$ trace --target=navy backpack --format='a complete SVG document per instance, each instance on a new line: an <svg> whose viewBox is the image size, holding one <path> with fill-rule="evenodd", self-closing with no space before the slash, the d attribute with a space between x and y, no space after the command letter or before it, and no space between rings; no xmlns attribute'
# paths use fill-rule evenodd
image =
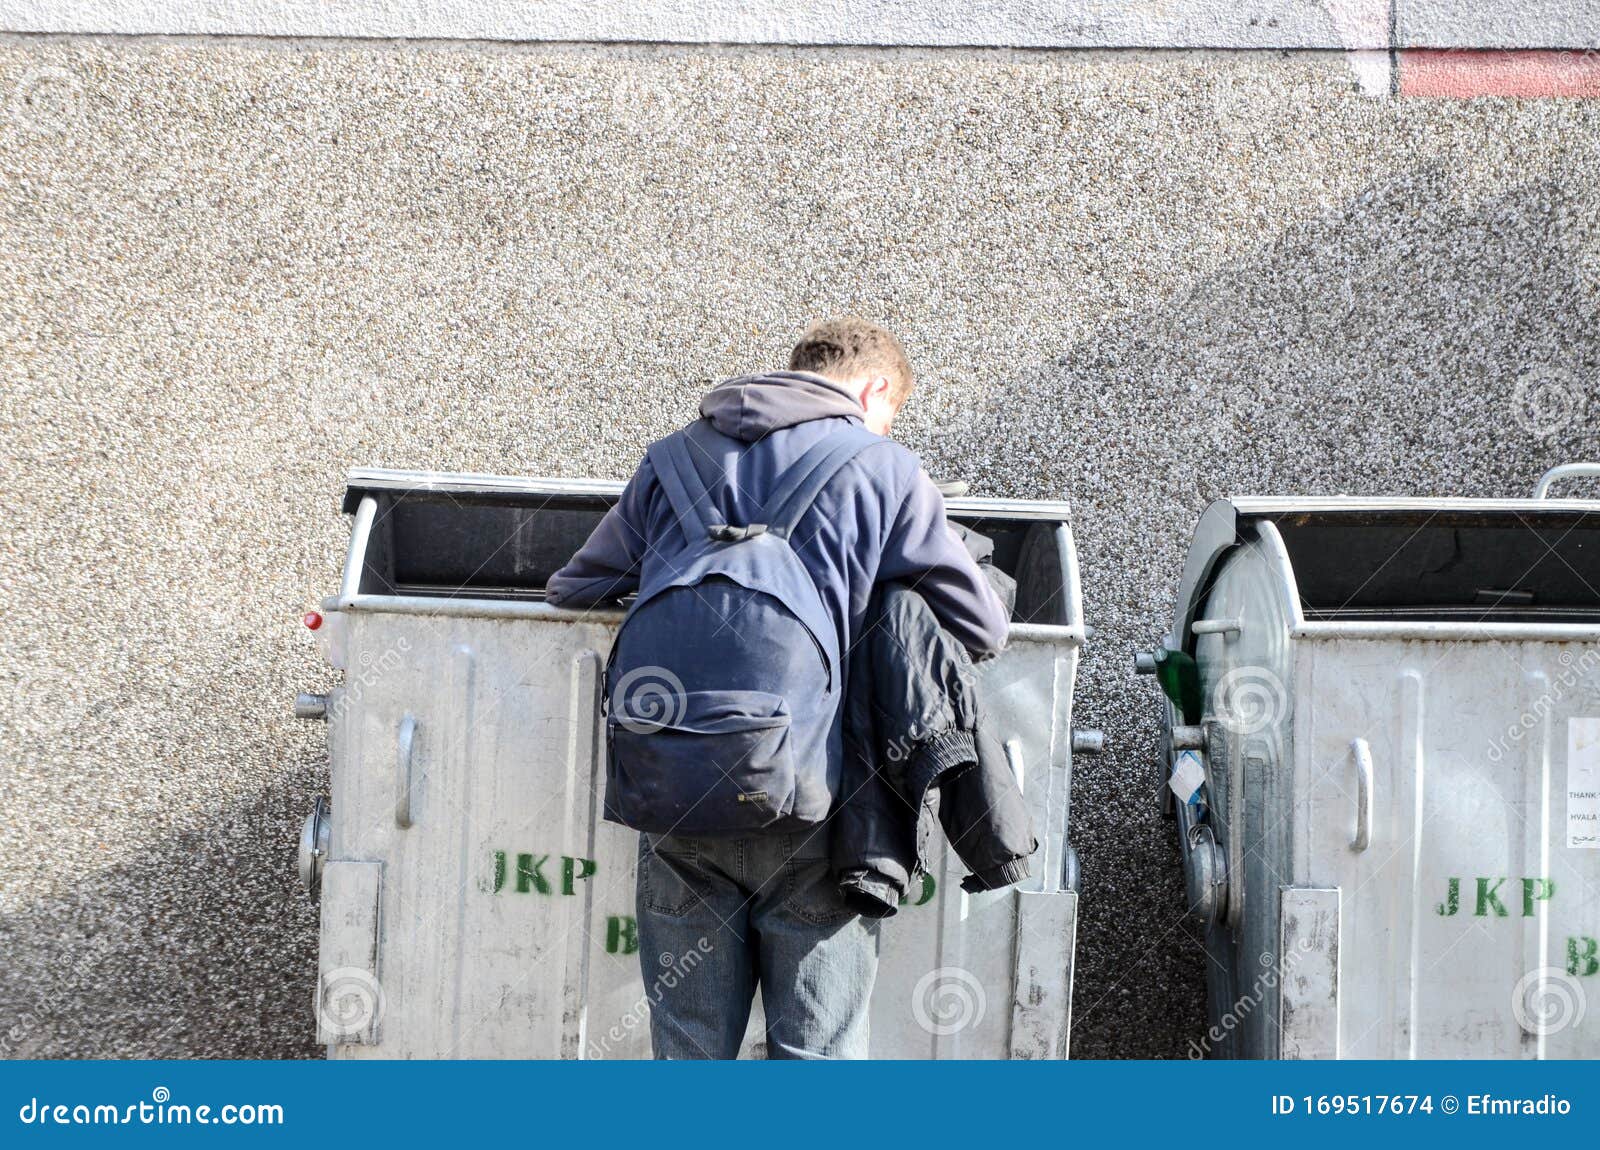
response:
<svg viewBox="0 0 1600 1150"><path fill-rule="evenodd" d="M837 633L814 580L791 545L791 536L823 488L858 453L883 439L853 423L818 441L784 472L760 512L744 525L723 522L692 459L693 442L711 447L721 434L702 421L650 446L648 457L673 511L685 545L660 539L647 559L639 592L619 631L606 672L608 763L606 817L644 832L715 836L801 828L823 822L831 807L829 744L837 739L842 669Z"/></svg>

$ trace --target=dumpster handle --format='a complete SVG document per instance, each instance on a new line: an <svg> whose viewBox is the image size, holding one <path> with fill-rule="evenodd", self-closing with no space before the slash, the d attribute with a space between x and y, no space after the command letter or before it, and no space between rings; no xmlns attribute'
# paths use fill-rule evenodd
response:
<svg viewBox="0 0 1600 1150"><path fill-rule="evenodd" d="M340 601L346 601L360 594L366 563L366 556L373 527L376 521L377 501L373 496L368 495L363 497L355 513L340 591Z"/></svg>
<svg viewBox="0 0 1600 1150"><path fill-rule="evenodd" d="M408 713L402 717L398 734L398 789L395 808L395 822L398 827L407 828L412 827L411 799L413 780L413 767L416 739L417 719Z"/></svg>
<svg viewBox="0 0 1600 1150"><path fill-rule="evenodd" d="M1374 768L1370 747L1365 738L1356 738L1351 744L1357 779L1357 806L1355 831L1351 843L1351 850L1364 852L1370 844L1372 825L1372 799Z"/></svg>
<svg viewBox="0 0 1600 1150"><path fill-rule="evenodd" d="M1574 477L1583 477L1600 478L1600 462L1574 462L1553 467L1540 478L1533 493L1533 499L1548 499L1548 492L1553 483L1562 479Z"/></svg>

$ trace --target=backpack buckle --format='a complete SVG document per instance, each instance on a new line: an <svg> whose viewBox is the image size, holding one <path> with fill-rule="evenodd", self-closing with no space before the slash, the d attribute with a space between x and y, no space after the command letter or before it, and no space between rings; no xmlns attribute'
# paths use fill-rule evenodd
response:
<svg viewBox="0 0 1600 1150"><path fill-rule="evenodd" d="M742 526L735 526L728 524L719 524L708 528L708 537L714 541L723 542L740 542L767 533L768 525L761 523Z"/></svg>

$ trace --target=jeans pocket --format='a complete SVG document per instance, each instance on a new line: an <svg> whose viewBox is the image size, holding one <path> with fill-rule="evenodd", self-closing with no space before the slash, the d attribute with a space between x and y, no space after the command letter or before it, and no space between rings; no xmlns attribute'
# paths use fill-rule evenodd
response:
<svg viewBox="0 0 1600 1150"><path fill-rule="evenodd" d="M709 891L709 885L699 867L697 847L693 840L666 840L658 836L641 834L638 865L639 898L644 907L653 913L676 918L684 916L705 899Z"/></svg>
<svg viewBox="0 0 1600 1150"><path fill-rule="evenodd" d="M854 915L839 889L829 861L823 858L796 858L791 856L786 863L788 889L784 902L785 909L807 923L817 926L834 926Z"/></svg>

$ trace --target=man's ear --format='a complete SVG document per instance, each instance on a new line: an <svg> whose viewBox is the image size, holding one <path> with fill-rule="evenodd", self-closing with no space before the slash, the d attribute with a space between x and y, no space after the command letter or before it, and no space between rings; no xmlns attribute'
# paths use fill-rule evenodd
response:
<svg viewBox="0 0 1600 1150"><path fill-rule="evenodd" d="M863 393L863 401L870 397L887 400L892 391L889 379L885 376L877 376L870 381Z"/></svg>

